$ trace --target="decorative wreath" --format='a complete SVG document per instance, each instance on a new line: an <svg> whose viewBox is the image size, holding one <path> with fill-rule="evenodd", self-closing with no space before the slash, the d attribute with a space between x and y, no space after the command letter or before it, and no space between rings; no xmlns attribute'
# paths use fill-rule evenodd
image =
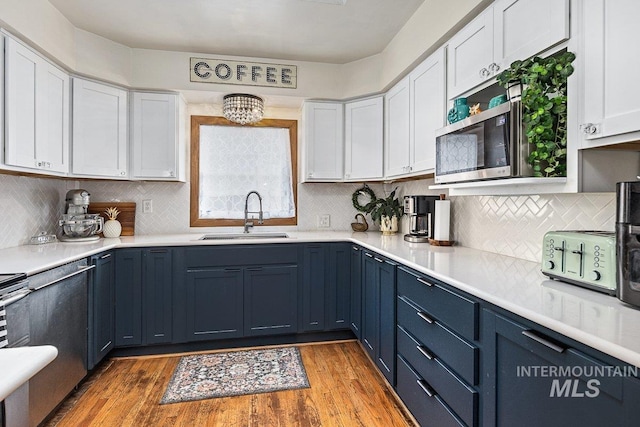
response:
<svg viewBox="0 0 640 427"><path fill-rule="evenodd" d="M375 194L372 189L365 184L364 186L358 189L353 193L352 198L352 202L355 209L361 212L365 212L366 213L370 212L374 205L376 200L377 200ZM368 196L369 200L365 205L360 204L359 199L360 195Z"/></svg>

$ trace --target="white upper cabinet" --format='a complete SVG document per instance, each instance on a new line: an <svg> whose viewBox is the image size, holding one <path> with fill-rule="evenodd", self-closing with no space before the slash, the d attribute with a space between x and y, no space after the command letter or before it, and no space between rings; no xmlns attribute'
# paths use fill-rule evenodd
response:
<svg viewBox="0 0 640 427"><path fill-rule="evenodd" d="M345 103L345 180L381 179L383 175L383 96Z"/></svg>
<svg viewBox="0 0 640 427"><path fill-rule="evenodd" d="M516 60L522 60L540 53L569 38L569 0L498 0L450 39L448 46L448 74L447 97L452 99L491 79Z"/></svg>
<svg viewBox="0 0 640 427"><path fill-rule="evenodd" d="M446 68L445 57L445 49L441 48L416 67L409 75L410 91L410 165L411 173L426 172L433 172L435 168L435 131L445 125L446 100L445 89Z"/></svg>
<svg viewBox="0 0 640 427"><path fill-rule="evenodd" d="M184 150L179 130L179 95L164 93L132 92L131 135L131 179L158 180L185 180L183 158L182 154Z"/></svg>
<svg viewBox="0 0 640 427"><path fill-rule="evenodd" d="M578 70L584 77L583 87L584 113L580 125L584 147L639 140L639 135L631 133L640 131L640 86L637 82L640 65L640 56L634 48L637 36L636 29L638 18L640 14L640 2L629 0L583 0L582 45L582 55L578 55L578 59L583 58L582 67Z"/></svg>
<svg viewBox="0 0 640 427"><path fill-rule="evenodd" d="M495 63L502 69L507 68L516 60L522 60L537 54L554 45L568 39L570 35L569 26L569 0L498 0L493 4L494 26L494 53Z"/></svg>
<svg viewBox="0 0 640 427"><path fill-rule="evenodd" d="M73 78L73 85L72 174L93 177L128 178L128 147L127 140L128 124L127 91L116 87L80 78Z"/></svg>
<svg viewBox="0 0 640 427"><path fill-rule="evenodd" d="M384 169L385 177L392 177L410 173L410 100L410 90L409 79L407 76L387 92L385 96L385 148L384 153L385 167Z"/></svg>
<svg viewBox="0 0 640 427"><path fill-rule="evenodd" d="M447 95L450 100L494 76L497 71L493 58L493 9L489 7L450 39L448 46L448 60Z"/></svg>
<svg viewBox="0 0 640 427"><path fill-rule="evenodd" d="M35 169L44 173L58 175L68 173L69 166L69 75L24 45L10 37L5 36L5 152L4 163L11 167Z"/></svg>
<svg viewBox="0 0 640 427"><path fill-rule="evenodd" d="M303 181L341 181L343 177L344 160L343 107L343 103L317 102L305 102L303 107L305 144L305 154L306 160Z"/></svg>

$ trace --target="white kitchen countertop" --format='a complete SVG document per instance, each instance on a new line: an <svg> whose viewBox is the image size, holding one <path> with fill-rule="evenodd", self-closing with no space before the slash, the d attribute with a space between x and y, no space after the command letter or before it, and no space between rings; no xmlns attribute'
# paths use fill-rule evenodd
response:
<svg viewBox="0 0 640 427"><path fill-rule="evenodd" d="M0 349L0 401L2 401L57 357L58 352L55 346L48 345L40 346L9 348Z"/></svg>
<svg viewBox="0 0 640 427"><path fill-rule="evenodd" d="M470 294L628 363L640 367L640 310L627 305L613 297L546 278L540 271L539 263L458 246L440 247L422 243L405 243L401 234L394 236L383 236L378 232L357 233L347 232L287 232L289 239L222 240L198 241L205 232L189 234L136 236L101 240L95 243L56 243L37 246L24 246L0 250L0 273L25 272L30 275L72 261L113 248L126 247L247 244L283 242L295 243L308 242L352 241L414 269L434 277Z"/></svg>

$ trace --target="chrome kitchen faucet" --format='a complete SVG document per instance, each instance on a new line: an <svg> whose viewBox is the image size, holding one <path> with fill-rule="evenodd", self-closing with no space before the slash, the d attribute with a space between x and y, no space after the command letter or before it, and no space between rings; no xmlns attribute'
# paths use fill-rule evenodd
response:
<svg viewBox="0 0 640 427"><path fill-rule="evenodd" d="M253 190L248 193L245 200L244 217L244 233L249 233L249 228L254 225L253 221L249 221L248 216L249 213L259 213L258 224L263 224L263 215L262 198L257 191ZM248 201L251 194L257 195L259 202L259 212L253 212L255 211L249 212L248 209Z"/></svg>

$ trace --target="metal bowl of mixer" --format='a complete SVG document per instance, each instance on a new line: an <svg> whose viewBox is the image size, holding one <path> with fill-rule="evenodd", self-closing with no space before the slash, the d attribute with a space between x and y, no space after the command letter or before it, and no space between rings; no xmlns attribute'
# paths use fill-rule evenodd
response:
<svg viewBox="0 0 640 427"><path fill-rule="evenodd" d="M89 237L101 232L103 227L104 221L100 214L64 214L63 217L59 222L59 224L62 228L64 235L71 238L82 238Z"/></svg>

